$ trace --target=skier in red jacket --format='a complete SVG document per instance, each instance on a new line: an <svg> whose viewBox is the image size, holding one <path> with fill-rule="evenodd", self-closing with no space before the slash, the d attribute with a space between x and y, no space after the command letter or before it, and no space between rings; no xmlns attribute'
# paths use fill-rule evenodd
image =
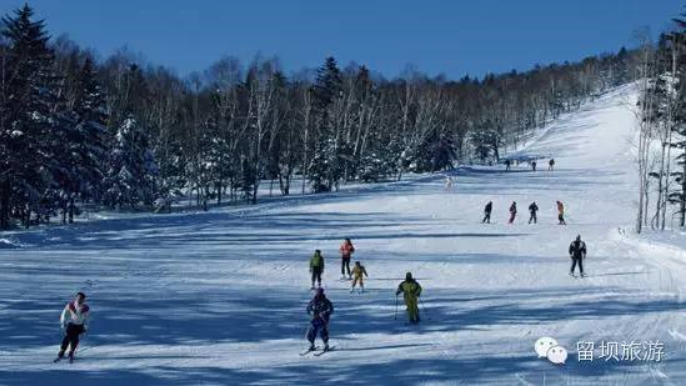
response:
<svg viewBox="0 0 686 388"><path fill-rule="evenodd" d="M341 254L342 261L341 264L341 278L344 279L346 278L346 270L347 272L347 278L351 280L351 269L350 267L351 257L355 250L354 246L349 238L346 238L340 247L339 251Z"/></svg>

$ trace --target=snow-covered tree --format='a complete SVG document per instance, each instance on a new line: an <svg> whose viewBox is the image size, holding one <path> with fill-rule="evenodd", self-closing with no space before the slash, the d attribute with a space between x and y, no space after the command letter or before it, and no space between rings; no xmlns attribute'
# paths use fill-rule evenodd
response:
<svg viewBox="0 0 686 388"><path fill-rule="evenodd" d="M109 168L105 182L104 202L111 208L129 206L134 207L142 202L147 205L152 204L156 194L153 186L154 178L158 171L149 144L146 134L133 115L129 115L123 122L116 134L109 164Z"/></svg>
<svg viewBox="0 0 686 388"><path fill-rule="evenodd" d="M48 214L52 206L52 196L61 180L68 174L68 169L59 158L62 154L59 145L62 140L65 129L56 91L57 78L53 70L53 54L47 44L49 38L43 21L33 21L33 9L26 5L11 16L3 18L4 28L1 33L5 40L5 52L0 109L0 170L0 227L5 228L9 225L10 208L20 211L25 225L29 226L32 213Z"/></svg>

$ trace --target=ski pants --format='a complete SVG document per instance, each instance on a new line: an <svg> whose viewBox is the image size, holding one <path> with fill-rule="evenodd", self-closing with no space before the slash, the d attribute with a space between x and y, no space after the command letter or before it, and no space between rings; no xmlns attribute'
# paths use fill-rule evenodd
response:
<svg viewBox="0 0 686 388"><path fill-rule="evenodd" d="M64 338L63 338L59 354L62 357L67 350L67 348L71 348L69 354L73 355L79 343L79 336L86 331L83 325L77 325L69 323L66 329Z"/></svg>
<svg viewBox="0 0 686 388"><path fill-rule="evenodd" d="M311 270L311 279L313 286L316 280L320 286L322 281L321 278L322 278L323 268L319 267L312 267Z"/></svg>
<svg viewBox="0 0 686 388"><path fill-rule="evenodd" d="M485 212L485 215L483 221L482 219L482 223L490 223L491 219L491 212Z"/></svg>
<svg viewBox="0 0 686 388"><path fill-rule="evenodd" d="M528 222L530 225L533 221L534 224L537 223L537 216L535 212L531 212L531 214L530 218Z"/></svg>
<svg viewBox="0 0 686 388"><path fill-rule="evenodd" d="M364 281L362 276L357 277L357 276L353 278L352 285L353 290L358 283L359 283L361 288L364 289Z"/></svg>
<svg viewBox="0 0 686 388"><path fill-rule="evenodd" d="M307 338L310 343L314 343L318 333L325 344L328 343L329 338L328 325L324 319L320 318L316 318L311 321L310 326L307 332Z"/></svg>
<svg viewBox="0 0 686 388"><path fill-rule="evenodd" d="M408 316L410 322L415 323L419 322L419 314L418 297L414 296L405 295L404 300L406 305Z"/></svg>
<svg viewBox="0 0 686 388"><path fill-rule="evenodd" d="M342 256L341 267L341 275L345 276L347 270L347 275L350 276L351 272L350 266L351 258L350 256Z"/></svg>
<svg viewBox="0 0 686 388"><path fill-rule="evenodd" d="M514 221L516 217L516 212L511 212L511 215L508 223L512 224Z"/></svg>
<svg viewBox="0 0 686 388"><path fill-rule="evenodd" d="M584 273L582 261L583 261L582 258L574 258L573 256L572 260L572 264L570 272L573 273L574 273L576 265L578 264L580 273L582 274Z"/></svg>
<svg viewBox="0 0 686 388"><path fill-rule="evenodd" d="M561 225L566 225L566 222L563 215L561 213L558 217L559 223Z"/></svg>

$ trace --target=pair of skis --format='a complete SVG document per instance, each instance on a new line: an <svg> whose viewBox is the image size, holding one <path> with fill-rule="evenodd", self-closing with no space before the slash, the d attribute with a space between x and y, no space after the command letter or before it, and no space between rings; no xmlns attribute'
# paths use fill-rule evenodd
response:
<svg viewBox="0 0 686 388"><path fill-rule="evenodd" d="M58 363L64 359L66 357L58 357L53 360L53 363ZM67 357L69 361L70 364L73 364L75 360L75 358L73 357Z"/></svg>
<svg viewBox="0 0 686 388"><path fill-rule="evenodd" d="M324 354L334 350L336 346L332 346L327 349L323 349L319 351L318 352L316 347L313 351L309 349L303 352L299 353L300 356L305 356L311 353L313 353L314 356L318 357L324 355Z"/></svg>

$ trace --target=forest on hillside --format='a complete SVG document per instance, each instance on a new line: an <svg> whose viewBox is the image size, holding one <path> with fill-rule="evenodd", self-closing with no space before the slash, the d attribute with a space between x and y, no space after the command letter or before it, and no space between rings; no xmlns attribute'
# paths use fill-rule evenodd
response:
<svg viewBox="0 0 686 388"><path fill-rule="evenodd" d="M592 56L577 62L536 66L528 71L463 78L456 80L429 76L409 66L400 78L388 79L357 63L341 66L334 57L325 58L320 68L286 74L277 58L258 55L247 63L235 57L220 58L207 69L183 78L167 68L149 63L125 48L104 59L64 36L51 37L47 22L36 18L29 5L3 17L0 29L0 229L46 223L55 218L68 224L85 204L112 209L150 210L157 201L191 196L197 204L240 202L257 203L260 182L272 181L282 194L336 191L340 184L353 181L368 182L401 178L405 172L436 172L464 163L498 163L504 151L520 146L530 132L611 88L645 76L643 50L619 48L617 52Z"/></svg>

